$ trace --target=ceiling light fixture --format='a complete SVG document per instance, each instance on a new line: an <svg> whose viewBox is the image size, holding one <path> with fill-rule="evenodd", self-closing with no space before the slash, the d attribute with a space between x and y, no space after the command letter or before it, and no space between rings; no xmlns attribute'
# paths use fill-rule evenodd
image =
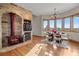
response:
<svg viewBox="0 0 79 59"><path fill-rule="evenodd" d="M56 15L56 8L54 8L54 14L53 15L56 20L57 13Z"/></svg>
<svg viewBox="0 0 79 59"><path fill-rule="evenodd" d="M53 17L55 20L57 18L56 9L55 7L54 9L53 13L54 12L52 16L51 14L51 19Z"/></svg>

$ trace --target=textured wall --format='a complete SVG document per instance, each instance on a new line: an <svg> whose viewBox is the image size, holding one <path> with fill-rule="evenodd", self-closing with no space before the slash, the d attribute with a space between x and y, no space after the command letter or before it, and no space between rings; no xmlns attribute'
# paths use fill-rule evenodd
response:
<svg viewBox="0 0 79 59"><path fill-rule="evenodd" d="M21 35L22 33L22 21L21 17L20 17L17 15L15 15L14 26L15 30L13 31L15 31L15 35Z"/></svg>
<svg viewBox="0 0 79 59"><path fill-rule="evenodd" d="M2 27L3 31L2 29L2 34L5 36L10 36L10 18L9 14L3 14L2 19ZM16 15L14 17L14 26L15 30L14 30L16 35L21 35L22 29L22 20L20 16Z"/></svg>
<svg viewBox="0 0 79 59"><path fill-rule="evenodd" d="M1 20L2 24L1 22L2 26L2 35L7 36L11 35L10 34L10 19L9 14L3 14L2 17L2 22Z"/></svg>
<svg viewBox="0 0 79 59"><path fill-rule="evenodd" d="M16 15L15 20L16 18L15 23L15 27L16 25L15 30L16 34L15 32L16 35L23 34L20 32L24 32L22 30L22 24L24 19L29 20L33 19L32 18L32 12L29 10L27 10L21 7L14 4L5 3L1 3L3 4L0 4L0 48L2 48L2 34L5 36L9 35L8 36L10 35L10 29L9 31L10 26L7 25L9 25L9 21L8 24L6 23L2 25L2 21L5 20L7 22L6 18L7 19L10 18L6 16L3 14L6 14L10 12L17 14ZM18 14L20 17L17 17ZM1 28L6 28L4 29ZM3 16L4 15L4 18ZM17 20L18 19L20 20ZM22 22L22 23L21 24L21 22ZM16 33L16 31L17 31L17 32Z"/></svg>
<svg viewBox="0 0 79 59"><path fill-rule="evenodd" d="M0 48L2 48L2 30L1 27L2 29L1 22L1 15L0 17Z"/></svg>
<svg viewBox="0 0 79 59"><path fill-rule="evenodd" d="M0 10L2 13L5 12L3 13L7 12L11 12L15 13L25 19L31 20L32 18L32 12L29 10L23 8L19 6L12 4L6 3L4 4L0 4Z"/></svg>

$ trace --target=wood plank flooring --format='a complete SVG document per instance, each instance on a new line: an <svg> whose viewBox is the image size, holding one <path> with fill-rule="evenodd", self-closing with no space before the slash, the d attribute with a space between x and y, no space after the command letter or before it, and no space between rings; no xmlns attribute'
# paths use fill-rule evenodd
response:
<svg viewBox="0 0 79 59"><path fill-rule="evenodd" d="M70 49L59 48L55 49L54 49L52 45L48 44L44 47L43 47L38 55L39 56L48 56L52 55L53 56L74 56L72 55L77 56L79 56L79 43L78 42L70 41L69 42ZM5 53L1 52L0 51L0 56L25 56L26 55L27 57L27 53L30 52L31 49L37 44L41 42L41 40L45 39L42 37L37 36L33 36L32 43L29 43L20 47L19 47L8 52L3 52Z"/></svg>
<svg viewBox="0 0 79 59"><path fill-rule="evenodd" d="M21 56L25 55L33 48L36 43L40 42L43 38L38 36L33 36L32 43L29 43L23 46L17 48L11 51L7 52L3 53L5 52L0 52L0 56Z"/></svg>
<svg viewBox="0 0 79 59"><path fill-rule="evenodd" d="M39 56L79 56L79 43L77 42L71 41L67 42L69 43L68 46L69 44L69 49L64 48L60 48L59 46L59 48L55 48L51 45L50 44L46 46L44 47L46 48L41 49L41 53L40 51Z"/></svg>

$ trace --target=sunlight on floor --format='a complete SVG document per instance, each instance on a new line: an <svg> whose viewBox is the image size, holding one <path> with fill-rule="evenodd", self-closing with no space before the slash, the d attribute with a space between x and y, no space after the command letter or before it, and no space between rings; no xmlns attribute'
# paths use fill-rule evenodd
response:
<svg viewBox="0 0 79 59"><path fill-rule="evenodd" d="M53 51L50 50L49 52L45 51L44 54L47 56L53 56Z"/></svg>
<svg viewBox="0 0 79 59"><path fill-rule="evenodd" d="M43 47L47 45L45 44L39 43L35 45L31 50L31 51L28 52L26 56L37 56L40 52Z"/></svg>
<svg viewBox="0 0 79 59"><path fill-rule="evenodd" d="M54 44L53 47L56 51L57 47L56 44L55 46Z"/></svg>

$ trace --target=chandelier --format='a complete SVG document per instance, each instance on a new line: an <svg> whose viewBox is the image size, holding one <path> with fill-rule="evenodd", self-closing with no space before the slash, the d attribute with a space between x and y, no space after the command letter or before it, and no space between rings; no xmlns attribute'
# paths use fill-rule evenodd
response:
<svg viewBox="0 0 79 59"><path fill-rule="evenodd" d="M50 17L53 17L55 20L57 18L56 9L55 7L54 9L53 13L54 12L52 16Z"/></svg>
<svg viewBox="0 0 79 59"><path fill-rule="evenodd" d="M53 15L56 20L57 13L56 15L56 8L54 8L54 14Z"/></svg>

